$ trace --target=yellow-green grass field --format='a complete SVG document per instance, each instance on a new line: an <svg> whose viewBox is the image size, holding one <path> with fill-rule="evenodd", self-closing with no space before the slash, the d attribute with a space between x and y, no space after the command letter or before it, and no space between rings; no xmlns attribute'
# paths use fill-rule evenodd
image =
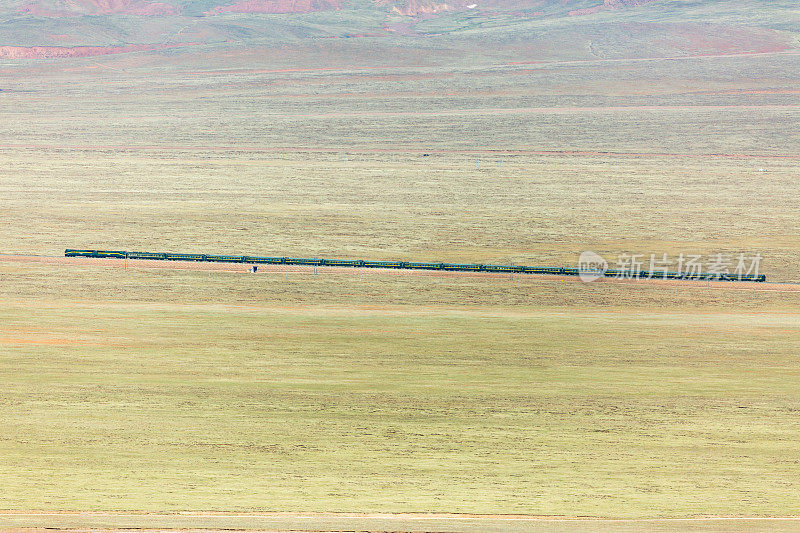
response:
<svg viewBox="0 0 800 533"><path fill-rule="evenodd" d="M57 255L70 248L292 256L523 264L574 267L584 249L600 253L613 265L620 254L638 254L647 266L653 254L659 261L665 253L676 269L679 255L701 254L704 261L715 254L763 256L760 270L772 281L800 280L800 240L796 200L800 195L800 160L588 155L366 153L242 154L155 151L117 155L94 151L12 151L3 157L7 173L0 182L3 204L0 251Z"/></svg>
<svg viewBox="0 0 800 533"><path fill-rule="evenodd" d="M177 511L182 510L277 511L453 512L625 517L674 517L700 515L788 515L795 511L800 465L796 454L800 343L799 294L637 285L567 283L536 278L494 279L340 274L159 271L91 266L48 267L1 263L0 345L2 349L0 507L7 509Z"/></svg>

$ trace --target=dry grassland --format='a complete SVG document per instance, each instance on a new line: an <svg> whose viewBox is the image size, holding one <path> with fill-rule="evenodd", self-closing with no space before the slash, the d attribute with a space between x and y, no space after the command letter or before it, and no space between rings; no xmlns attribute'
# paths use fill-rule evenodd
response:
<svg viewBox="0 0 800 533"><path fill-rule="evenodd" d="M706 160L619 156L589 156L366 154L246 155L232 158L216 151L199 160L196 153L115 155L82 151L56 154L44 165L40 153L16 153L4 157L9 173L0 186L5 201L0 249L9 252L59 254L67 247L211 253L513 263L572 267L583 250L594 250L614 261L619 254L668 255L674 260L679 254L762 253L762 271L772 280L797 280L800 257L795 200L800 194L796 177L799 161ZM764 164L770 172L757 172Z"/></svg>
<svg viewBox="0 0 800 533"><path fill-rule="evenodd" d="M3 264L1 339L3 376L2 506L11 509L182 510L435 511L651 517L708 514L786 515L794 506L798 465L795 450L800 325L795 294L602 284L591 285L504 279L356 276L351 273L250 275L230 272L147 271L91 266L50 267Z"/></svg>
<svg viewBox="0 0 800 533"><path fill-rule="evenodd" d="M694 286L584 284L532 279L359 275L352 272L247 274L0 262L0 509L459 512L678 518L703 514L784 515L797 512L800 323L798 293L712 290ZM797 85L796 53L752 57L511 65L505 56L453 60L456 66L416 65L405 51L394 68L286 71L284 66L227 56L179 68L181 57L153 56L7 65L0 74L4 120L0 122L0 251L57 255L67 247L573 266L581 252L659 254L760 252L769 280L799 280Z"/></svg>

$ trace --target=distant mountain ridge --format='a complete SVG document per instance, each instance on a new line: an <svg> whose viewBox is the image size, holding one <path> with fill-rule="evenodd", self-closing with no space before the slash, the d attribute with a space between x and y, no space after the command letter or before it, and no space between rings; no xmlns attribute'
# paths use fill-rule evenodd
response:
<svg viewBox="0 0 800 533"><path fill-rule="evenodd" d="M404 40L427 47L434 39L455 39L472 41L475 46L519 46L535 59L636 58L777 52L797 46L800 29L800 10L795 2L778 0L766 3L755 0L195 0L0 0L0 59L68 58L110 54L141 53L161 53L178 47L217 46L248 48L327 39L372 39L367 48L377 46L375 39ZM397 44L380 44L387 49ZM757 19L752 15L759 8Z"/></svg>
<svg viewBox="0 0 800 533"><path fill-rule="evenodd" d="M415 16L450 11L460 11L474 9L527 10L540 10L546 7L553 11L565 10L574 13L583 11L590 13L605 9L615 9L631 6L639 6L658 0L607 0L592 2L577 0L389 0L373 0L373 7L406 16ZM174 0L153 2L146 0L25 0L18 2L4 2L8 11L40 17L89 16L118 14L141 16L175 16L186 14L190 2ZM219 3L210 5L202 11L203 15L210 16L226 13L258 13L267 14L290 13L307 13L320 11L348 9L348 2L341 0L236 0L229 2L218 0Z"/></svg>

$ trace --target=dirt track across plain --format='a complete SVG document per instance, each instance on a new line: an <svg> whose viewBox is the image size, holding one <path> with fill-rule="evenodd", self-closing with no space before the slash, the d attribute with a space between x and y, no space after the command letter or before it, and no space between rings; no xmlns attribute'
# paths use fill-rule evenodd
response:
<svg viewBox="0 0 800 533"><path fill-rule="evenodd" d="M250 147L246 146L210 145L197 146L185 145L68 145L20 144L0 144L1 149L32 150L101 151L142 152L154 151L179 152L232 152L273 154L271 153L370 154L389 154L484 155L497 155L562 156L653 158L718 159L751 160L800 160L800 154L796 153L773 154L769 153L703 153L681 152L637 152L590 150L501 149L497 148L471 149L416 148L407 146L391 148L378 148L345 146L317 147L298 146Z"/></svg>
<svg viewBox="0 0 800 533"><path fill-rule="evenodd" d="M796 531L800 528L800 517L708 517L665 519L601 519L590 517L550 517L519 515L348 513L179 513L170 514L107 512L0 512L0 531L17 533L59 530L75 532L124 531L146 531L217 532L234 530L268 532L287 531L330 532L334 531L395 532L414 532L418 531L464 533L539 532L543 531L564 532L700 531L705 532L733 531L737 532Z"/></svg>

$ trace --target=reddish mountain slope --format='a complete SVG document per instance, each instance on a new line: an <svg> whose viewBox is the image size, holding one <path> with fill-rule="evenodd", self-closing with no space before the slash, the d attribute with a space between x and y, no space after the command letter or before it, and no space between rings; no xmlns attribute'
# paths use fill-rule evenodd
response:
<svg viewBox="0 0 800 533"><path fill-rule="evenodd" d="M547 7L568 12L571 6L576 7L569 13L574 15L589 14L605 9L615 9L646 4L655 0L606 0L594 6L584 7L587 3L576 0L373 0L376 7L399 15L416 16L473 9L482 10L534 10ZM25 0L17 6L16 12L40 17L51 17L118 14L148 16L173 16L181 13L183 4L177 0L154 1L142 0ZM345 0L239 0L229 3L222 3L205 11L206 16L228 13L260 13L269 14L292 13L306 13L347 8Z"/></svg>
<svg viewBox="0 0 800 533"><path fill-rule="evenodd" d="M308 13L342 8L344 3L340 0L243 0L231 5L220 5L206 12L205 15L211 15L225 13L261 13L268 14L291 13Z"/></svg>
<svg viewBox="0 0 800 533"><path fill-rule="evenodd" d="M654 1L656 0L604 0L603 3L591 7L573 10L568 13L572 16L589 15L604 10L613 9L617 9L630 6L640 6Z"/></svg>
<svg viewBox="0 0 800 533"><path fill-rule="evenodd" d="M94 15L122 14L148 16L162 16L177 15L180 11L177 6L171 4L159 2L148 2L144 0L76 0L58 1L28 0L17 9L19 13L28 14L39 17L48 17Z"/></svg>
<svg viewBox="0 0 800 533"><path fill-rule="evenodd" d="M84 57L103 55L127 53L132 52L158 50L172 47L175 45L128 45L126 46L87 46L65 47L40 46L28 47L6 46L0 46L0 59L38 59L61 58Z"/></svg>
<svg viewBox="0 0 800 533"><path fill-rule="evenodd" d="M555 8L568 11L570 15L590 14L607 9L617 9L643 5L656 0L606 0L593 6L581 8L576 7L586 3L575 0L562 0L558 1L546 0L374 0L377 6L387 8L394 13L407 16L421 16L451 11L461 11L474 9L478 11L490 10L509 11L532 11L548 9L552 12Z"/></svg>

